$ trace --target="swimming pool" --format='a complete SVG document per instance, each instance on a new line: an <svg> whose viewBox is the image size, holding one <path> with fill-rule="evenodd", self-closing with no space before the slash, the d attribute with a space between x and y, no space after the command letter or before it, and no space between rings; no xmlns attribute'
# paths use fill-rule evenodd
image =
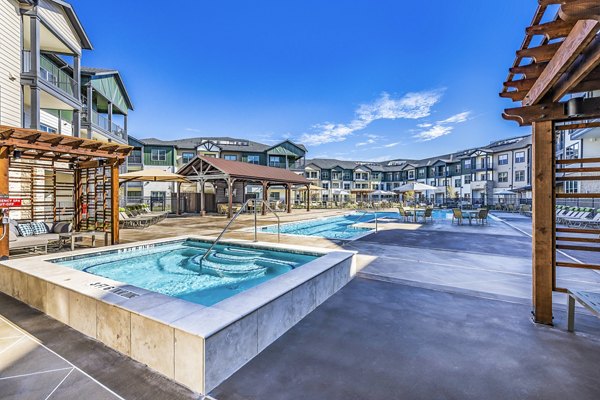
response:
<svg viewBox="0 0 600 400"><path fill-rule="evenodd" d="M358 212L342 216L317 219L306 221L283 224L279 227L282 234L323 237L328 239L353 240L366 235L374 231L373 229L354 226L356 223L374 222L376 213L378 219L399 219L399 212L375 212L366 214ZM434 220L452 220L452 210L433 210L433 216ZM270 225L260 228L263 233L277 233L277 225Z"/></svg>
<svg viewBox="0 0 600 400"><path fill-rule="evenodd" d="M170 242L150 247L136 247L121 251L100 252L96 254L66 257L49 261L81 271L100 276L199 304L209 306L292 270L317 258L317 256L284 251L260 249L227 244L217 245L205 259L201 259L208 249L211 243L187 239L175 242Z"/></svg>

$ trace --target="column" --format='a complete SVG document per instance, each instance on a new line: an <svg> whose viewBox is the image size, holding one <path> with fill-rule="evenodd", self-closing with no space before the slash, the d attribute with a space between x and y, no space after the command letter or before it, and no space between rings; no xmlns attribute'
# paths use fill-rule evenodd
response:
<svg viewBox="0 0 600 400"><path fill-rule="evenodd" d="M123 119L123 123L124 137L125 135L124 139L127 139L128 133L128 115L126 114L124 114Z"/></svg>
<svg viewBox="0 0 600 400"><path fill-rule="evenodd" d="M58 110L58 121L57 132L58 134L62 134L62 111L60 110Z"/></svg>
<svg viewBox="0 0 600 400"><path fill-rule="evenodd" d="M80 56L76 54L73 58L73 78L75 81L75 87L73 88L74 92L74 97L79 101L81 101L81 74L80 69L81 71Z"/></svg>
<svg viewBox="0 0 600 400"><path fill-rule="evenodd" d="M177 204L176 213L177 215L181 215L181 203L182 199L181 192L181 182L178 182L177 185Z"/></svg>
<svg viewBox="0 0 600 400"><path fill-rule="evenodd" d="M286 186L286 199L287 209L287 213L291 213L292 211L292 204L291 185L289 184L287 185Z"/></svg>
<svg viewBox="0 0 600 400"><path fill-rule="evenodd" d="M201 193L200 200L200 215L202 216L206 215L205 206L205 182L206 181L202 180L200 182L200 189Z"/></svg>
<svg viewBox="0 0 600 400"><path fill-rule="evenodd" d="M552 325L552 296L554 276L555 254L555 215L554 211L555 199L555 163L553 122L548 121L544 122L533 123L532 147L533 151L533 201L532 258L533 304L534 322L543 324Z"/></svg>
<svg viewBox="0 0 600 400"><path fill-rule="evenodd" d="M9 147L4 146L0 148L0 196L9 196ZM7 259L9 256L9 233L10 225L3 225L5 235L0 242L0 259Z"/></svg>
<svg viewBox="0 0 600 400"><path fill-rule="evenodd" d="M112 123L113 109L112 102L108 102L108 128L109 132L112 132Z"/></svg>
<svg viewBox="0 0 600 400"><path fill-rule="evenodd" d="M261 207L261 215L266 215L266 208L265 204L268 200L268 182L266 181L262 181L262 197L263 203Z"/></svg>
<svg viewBox="0 0 600 400"><path fill-rule="evenodd" d="M30 56L31 60L30 71L34 76L34 83L30 88L30 102L31 106L30 115L30 128L38 130L40 127L40 89L36 86L40 71L40 22L37 16L30 16Z"/></svg>
<svg viewBox="0 0 600 400"><path fill-rule="evenodd" d="M73 110L73 122L72 120L73 126L73 136L76 137L80 137L81 135L81 115L79 110Z"/></svg>
<svg viewBox="0 0 600 400"><path fill-rule="evenodd" d="M233 199L233 185L235 181L235 180L231 178L227 178L228 198L228 205L227 216L230 220L231 219L233 215L232 207Z"/></svg>
<svg viewBox="0 0 600 400"><path fill-rule="evenodd" d="M92 120L92 115L93 105L92 107L93 101L93 89L91 82L87 84L86 89L86 95L87 101L86 106L87 110L87 120L88 124L91 124Z"/></svg>
<svg viewBox="0 0 600 400"><path fill-rule="evenodd" d="M111 164L111 244L114 245L119 243L119 163L115 159Z"/></svg>
<svg viewBox="0 0 600 400"><path fill-rule="evenodd" d="M307 212L310 211L311 196L310 195L310 184L306 185L306 203L307 205L306 210Z"/></svg>

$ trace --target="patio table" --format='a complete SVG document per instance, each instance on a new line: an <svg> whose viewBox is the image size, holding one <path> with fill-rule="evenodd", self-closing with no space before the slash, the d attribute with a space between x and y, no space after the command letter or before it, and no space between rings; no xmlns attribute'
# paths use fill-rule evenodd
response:
<svg viewBox="0 0 600 400"><path fill-rule="evenodd" d="M90 231L82 231L80 232L74 232L62 233L59 235L60 241L60 248L62 248L65 241L70 241L70 245L72 252L75 248L75 240L78 238L82 238L87 237L91 238L92 243L92 247L95 247L96 241L96 236L104 234L104 239L106 244L108 241L108 232Z"/></svg>
<svg viewBox="0 0 600 400"><path fill-rule="evenodd" d="M407 208L403 208L407 211L412 212L414 221L416 224L417 220L418 213L424 213L426 209L425 208L409 207L405 207Z"/></svg>
<svg viewBox="0 0 600 400"><path fill-rule="evenodd" d="M467 217L469 221L469 225L473 224L472 223L472 219L477 217L479 213L479 210L461 210L462 214L467 216Z"/></svg>

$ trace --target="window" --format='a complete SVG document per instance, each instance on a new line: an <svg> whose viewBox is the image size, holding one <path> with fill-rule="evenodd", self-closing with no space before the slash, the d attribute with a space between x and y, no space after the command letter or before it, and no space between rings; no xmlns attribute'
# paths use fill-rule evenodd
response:
<svg viewBox="0 0 600 400"><path fill-rule="evenodd" d="M137 149L134 149L130 154L128 157L128 163L131 164L142 164L142 159L141 150Z"/></svg>
<svg viewBox="0 0 600 400"><path fill-rule="evenodd" d="M350 190L351 186L350 183L344 183L343 185L343 189L346 190Z"/></svg>
<svg viewBox="0 0 600 400"><path fill-rule="evenodd" d="M280 199L280 193L278 192L270 192L269 196L271 200L275 200L276 201Z"/></svg>
<svg viewBox="0 0 600 400"><path fill-rule="evenodd" d="M580 191L578 190L579 182L577 181L566 181L565 184L565 192L568 193L577 193Z"/></svg>
<svg viewBox="0 0 600 400"><path fill-rule="evenodd" d="M460 178L456 179L454 181L454 186L457 187L461 187L461 183L462 183Z"/></svg>
<svg viewBox="0 0 600 400"><path fill-rule="evenodd" d="M329 183L325 182L323 183L322 184L322 188L326 190L330 189L329 188Z"/></svg>
<svg viewBox="0 0 600 400"><path fill-rule="evenodd" d="M520 151L515 153L515 163L521 163L525 162L525 153L524 151Z"/></svg>
<svg viewBox="0 0 600 400"><path fill-rule="evenodd" d="M524 182L525 180L525 171L521 170L522 171L515 171L515 182Z"/></svg>
<svg viewBox="0 0 600 400"><path fill-rule="evenodd" d="M329 171L322 171L321 175L321 179L326 180L330 179L329 178Z"/></svg>
<svg viewBox="0 0 600 400"><path fill-rule="evenodd" d="M247 158L247 162L253 164L259 164L260 162L260 156L256 155L249 155Z"/></svg>
<svg viewBox="0 0 600 400"><path fill-rule="evenodd" d="M183 152L182 155L182 162L183 164L187 164L194 158L195 154L196 153L190 152Z"/></svg>
<svg viewBox="0 0 600 400"><path fill-rule="evenodd" d="M331 179L334 180L340 180L342 175L341 172L337 171L332 171L332 174Z"/></svg>
<svg viewBox="0 0 600 400"><path fill-rule="evenodd" d="M408 178L409 180L413 180L415 176L415 172L414 170L410 170L409 172L408 170Z"/></svg>
<svg viewBox="0 0 600 400"><path fill-rule="evenodd" d="M224 159L226 160L233 161L237 161L237 155L224 155Z"/></svg>
<svg viewBox="0 0 600 400"><path fill-rule="evenodd" d="M339 182L336 182L332 183L332 188L335 189L339 189L340 187L340 186Z"/></svg>
<svg viewBox="0 0 600 400"><path fill-rule="evenodd" d="M472 180L472 179L471 175L465 175L464 178L464 183L466 184L470 184Z"/></svg>
<svg viewBox="0 0 600 400"><path fill-rule="evenodd" d="M486 173L482 173L481 175L480 173L480 181L484 181L488 180L487 174ZM504 173L507 175L508 175L508 173Z"/></svg>
<svg viewBox="0 0 600 400"><path fill-rule="evenodd" d="M509 182L508 181L508 172L499 172L498 175L498 182L503 183Z"/></svg>
<svg viewBox="0 0 600 400"><path fill-rule="evenodd" d="M508 163L508 154L502 154L498 156L498 165L507 165Z"/></svg>
<svg viewBox="0 0 600 400"><path fill-rule="evenodd" d="M579 143L575 143L566 148L566 159L576 159L580 158L579 155Z"/></svg>
<svg viewBox="0 0 600 400"><path fill-rule="evenodd" d="M464 165L465 169L471 169L471 161L469 158L468 160L464 160Z"/></svg>
<svg viewBox="0 0 600 400"><path fill-rule="evenodd" d="M57 130L54 128L48 126L44 124L40 124L40 131L42 131L50 133L57 133Z"/></svg>
<svg viewBox="0 0 600 400"><path fill-rule="evenodd" d="M316 171L307 171L307 178L312 179L317 179L318 177L318 172Z"/></svg>
<svg viewBox="0 0 600 400"><path fill-rule="evenodd" d="M164 149L151 149L151 161L166 161L166 150Z"/></svg>

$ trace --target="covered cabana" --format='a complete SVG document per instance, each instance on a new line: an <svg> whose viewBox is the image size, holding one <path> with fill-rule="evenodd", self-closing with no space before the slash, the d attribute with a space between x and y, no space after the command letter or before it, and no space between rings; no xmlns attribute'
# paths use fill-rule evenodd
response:
<svg viewBox="0 0 600 400"><path fill-rule="evenodd" d="M553 321L552 291L567 293L569 288L556 287L556 268L573 268L600 269L600 263L578 263L571 261L557 261L557 250L570 250L596 253L600 251L599 228L557 227L555 211L556 199L600 199L598 191L587 193L561 193L556 190L556 183L575 181L600 181L600 158L580 158L580 154L568 159L556 159L557 133L596 127L600 127L600 98L598 94L600 87L600 3L596 0L540 0L529 4L538 3L533 19L517 52L500 96L520 103L517 107L506 109L503 115L505 119L517 122L521 126L532 126L533 254L533 313L535 322L552 325Z"/></svg>
<svg viewBox="0 0 600 400"><path fill-rule="evenodd" d="M268 201L268 188L274 186L285 186L287 212L291 214L291 194L293 185L302 185L308 189L311 183L305 177L285 169L264 166L212 157L197 156L178 171L178 174L184 176L191 181L199 182L201 197L201 214L205 214L205 183L210 182L216 188L223 184L227 194L227 215L230 219L233 214L233 193L236 186L245 192L246 185L251 184L262 185L262 201ZM307 211L310 211L310 202L307 202ZM264 206L261 213L266 214Z"/></svg>
<svg viewBox="0 0 600 400"><path fill-rule="evenodd" d="M9 210L11 218L16 220L54 222L67 221L72 223L73 231L92 230L110 233L110 240L113 245L119 242L119 167L125 160L131 150L130 146L50 133L42 131L0 125L0 197L3 201L3 210ZM0 257L9 257L9 235L5 234L0 241Z"/></svg>

